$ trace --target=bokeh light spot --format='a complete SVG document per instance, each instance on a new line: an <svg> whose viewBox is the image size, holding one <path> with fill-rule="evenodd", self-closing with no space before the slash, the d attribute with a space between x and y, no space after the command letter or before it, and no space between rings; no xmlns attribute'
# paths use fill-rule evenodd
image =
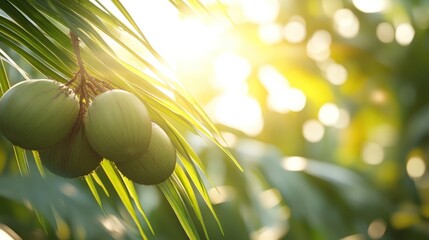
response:
<svg viewBox="0 0 429 240"><path fill-rule="evenodd" d="M394 41L395 37L395 30L391 24L387 22L383 22L377 25L376 34L379 40L384 43L389 43Z"/></svg>
<svg viewBox="0 0 429 240"><path fill-rule="evenodd" d="M284 26L283 31L283 35L286 40L292 43L297 43L301 42L305 39L306 35L306 29L305 20L300 16L295 16L290 19L290 21Z"/></svg>
<svg viewBox="0 0 429 240"><path fill-rule="evenodd" d="M379 164L384 160L384 156L385 154L383 148L379 144L371 142L365 144L362 150L362 155L364 162L368 163L366 164L375 165Z"/></svg>
<svg viewBox="0 0 429 240"><path fill-rule="evenodd" d="M282 93L290 87L288 81L274 66L267 64L258 68L258 76L259 80L261 83L270 94Z"/></svg>
<svg viewBox="0 0 429 240"><path fill-rule="evenodd" d="M332 39L332 38L329 32L325 30L319 30L314 33L310 39L307 44L307 55L312 59L316 61L323 61L329 58L330 54L330 47Z"/></svg>
<svg viewBox="0 0 429 240"><path fill-rule="evenodd" d="M297 112L301 111L305 106L306 102L306 97L304 93L299 89L295 88L291 88L287 90L286 95L287 96L286 103L289 105L287 105L290 110L290 111Z"/></svg>
<svg viewBox="0 0 429 240"><path fill-rule="evenodd" d="M114 215L111 214L105 217L100 220L101 223L105 228L108 231L114 236L118 238L122 238L125 233L125 227L121 221L120 222L119 218Z"/></svg>
<svg viewBox="0 0 429 240"><path fill-rule="evenodd" d="M386 102L387 98L386 92L384 90L380 89L374 89L371 93L370 97L371 101L377 104L382 104Z"/></svg>
<svg viewBox="0 0 429 240"><path fill-rule="evenodd" d="M277 189L273 188L271 188L259 193L259 198L263 207L267 209L273 208L281 202L281 194Z"/></svg>
<svg viewBox="0 0 429 240"><path fill-rule="evenodd" d="M319 121L315 120L307 120L303 125L303 135L306 140L310 142L318 142L323 138L325 130L324 127Z"/></svg>
<svg viewBox="0 0 429 240"><path fill-rule="evenodd" d="M373 239L378 239L382 238L386 231L386 223L384 220L380 219L375 219L377 220L372 221L368 228L368 235Z"/></svg>
<svg viewBox="0 0 429 240"><path fill-rule="evenodd" d="M415 33L415 31L411 24L409 23L401 23L396 27L396 31L395 38L398 43L403 46L405 46L409 45L412 41L414 37Z"/></svg>
<svg viewBox="0 0 429 240"><path fill-rule="evenodd" d="M235 191L233 187L229 186L218 186L209 189L208 192L209 197L212 204L216 205L227 201L234 197L235 193Z"/></svg>
<svg viewBox="0 0 429 240"><path fill-rule="evenodd" d="M344 84L347 79L348 75L348 73L346 69L343 65L335 63L329 63L326 67L325 71L325 75L328 81L334 85L340 85Z"/></svg>
<svg viewBox="0 0 429 240"><path fill-rule="evenodd" d="M301 171L306 169L308 163L306 158L301 157L297 156L294 156L290 157L284 157L282 160L282 165L285 170L292 171Z"/></svg>
<svg viewBox="0 0 429 240"><path fill-rule="evenodd" d="M350 118L351 120L350 113L345 109L340 108L339 111L339 116L337 121L334 126L335 127L341 129L346 128L350 123Z"/></svg>
<svg viewBox="0 0 429 240"><path fill-rule="evenodd" d="M322 106L319 111L318 116L319 119L321 123L327 126L332 126L336 124L339 118L339 116L340 112L338 107L335 104L331 103L327 103L323 105Z"/></svg>
<svg viewBox="0 0 429 240"><path fill-rule="evenodd" d="M365 13L375 13L383 11L387 8L389 4L388 0L353 0L353 3L356 8L361 11Z"/></svg>
<svg viewBox="0 0 429 240"><path fill-rule="evenodd" d="M354 37L358 34L359 30L359 21L355 14L349 9L347 9L343 8L336 11L333 18L334 20L334 24L335 28L340 35L346 38L350 38Z"/></svg>
<svg viewBox="0 0 429 240"><path fill-rule="evenodd" d="M413 178L419 178L423 176L426 170L426 165L423 159L419 156L414 156L410 158L409 158L407 162L406 169L409 176Z"/></svg>

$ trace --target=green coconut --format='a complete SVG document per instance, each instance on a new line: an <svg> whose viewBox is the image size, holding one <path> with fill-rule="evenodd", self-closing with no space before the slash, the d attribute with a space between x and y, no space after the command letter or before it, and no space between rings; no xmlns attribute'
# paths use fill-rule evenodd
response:
<svg viewBox="0 0 429 240"><path fill-rule="evenodd" d="M153 123L152 128L152 134L149 146L146 152L138 159L134 161L115 163L120 172L126 177L136 183L147 185L151 185L158 184L166 180L173 173L176 163L176 151L174 146L168 136L161 127Z"/></svg>
<svg viewBox="0 0 429 240"><path fill-rule="evenodd" d="M103 93L95 97L89 106L85 118L85 128L88 139L92 147L102 156L114 162L122 162L134 160L142 156L149 144L151 133L151 123L148 111L142 101L134 95L126 91L115 89Z"/></svg>
<svg viewBox="0 0 429 240"><path fill-rule="evenodd" d="M103 158L91 147L85 135L83 127L79 127L73 130L63 141L48 149L42 150L39 151L39 155L43 165L54 174L64 177L71 178L83 176L93 172L99 165Z"/></svg>
<svg viewBox="0 0 429 240"><path fill-rule="evenodd" d="M4 94L0 100L0 129L4 136L15 145L28 149L36 150L50 147L61 141L71 130L78 116L79 110L79 100L72 90L66 86L56 81L44 79L38 80L29 80L18 83L12 87Z"/></svg>

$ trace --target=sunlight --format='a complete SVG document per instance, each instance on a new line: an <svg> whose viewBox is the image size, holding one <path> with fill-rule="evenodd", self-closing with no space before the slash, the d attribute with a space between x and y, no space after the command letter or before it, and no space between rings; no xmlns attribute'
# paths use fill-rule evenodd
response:
<svg viewBox="0 0 429 240"><path fill-rule="evenodd" d="M365 13L375 13L383 11L389 6L389 0L353 0L353 3L356 8Z"/></svg>
<svg viewBox="0 0 429 240"><path fill-rule="evenodd" d="M359 21L355 14L349 9L347 9L343 8L336 11L333 18L334 20L335 28L340 35L346 38L350 38L354 37L358 34L359 30Z"/></svg>
<svg viewBox="0 0 429 240"><path fill-rule="evenodd" d="M275 22L279 13L280 9L280 4L278 0L241 0L241 7L243 8L244 14L247 20L258 24L269 23Z"/></svg>
<svg viewBox="0 0 429 240"><path fill-rule="evenodd" d="M243 90L246 90L246 81L251 71L251 65L248 60L244 58L233 53L223 53L215 59L214 68L214 81L215 86L226 91L237 90L235 91L244 92Z"/></svg>
<svg viewBox="0 0 429 240"><path fill-rule="evenodd" d="M325 128L324 127L319 121L315 120L307 120L303 125L303 135L306 140L313 143L318 142L323 138L325 132Z"/></svg>
<svg viewBox="0 0 429 240"><path fill-rule="evenodd" d="M213 99L207 106L207 110L209 114L214 120L214 121L225 125L238 130L242 131L250 136L256 136L262 131L263 127L263 119L260 106L258 102L254 99L248 96L241 93L235 92L231 92L220 95Z"/></svg>
<svg viewBox="0 0 429 240"><path fill-rule="evenodd" d="M172 43L171 39L176 39L179 20L179 11L171 4L167 1L133 1L129 0L124 2L124 4L127 8L137 24L144 32L146 36L155 49L171 64L175 64L177 47Z"/></svg>
<svg viewBox="0 0 429 240"><path fill-rule="evenodd" d="M291 88L288 81L274 66L270 65L262 65L258 70L258 77L261 83L265 88L268 92L267 103L269 109L281 113L286 113L290 111L297 112L301 111L305 107L306 103L306 97L304 93L300 90L295 88Z"/></svg>
<svg viewBox="0 0 429 240"><path fill-rule="evenodd" d="M283 93L290 87L288 81L285 76L278 71L274 66L267 64L259 67L258 72L258 76L259 80L261 83L269 93L270 94Z"/></svg>
<svg viewBox="0 0 429 240"><path fill-rule="evenodd" d="M286 113L290 111L290 110L288 102L288 98L286 94L269 94L267 98L267 105L270 110L273 111L280 113Z"/></svg>
<svg viewBox="0 0 429 240"><path fill-rule="evenodd" d="M277 91L268 95L267 103L269 108L274 111L281 113L286 113L290 111L294 112L298 112L302 110L305 106L306 102L306 98L304 94L301 90L294 88L288 88L290 89L285 89L284 92L279 92Z"/></svg>
<svg viewBox="0 0 429 240"><path fill-rule="evenodd" d="M266 24L261 24L258 29L258 34L261 41L267 44L275 44L280 42L283 40L282 35L282 28L280 24L276 23L268 23Z"/></svg>
<svg viewBox="0 0 429 240"><path fill-rule="evenodd" d="M194 58L196 59L200 58L210 50L214 49L218 43L220 35L223 30L220 25L211 25L208 23L206 23L199 19L190 17L180 19L177 24L176 35L174 41L177 53L173 52L170 54L175 54L179 55L180 59Z"/></svg>
<svg viewBox="0 0 429 240"><path fill-rule="evenodd" d="M187 61L201 58L217 47L220 41L220 36L226 27L219 22L215 23L212 19L205 19L201 16L181 16L177 8L167 0L159 1L133 1L129 0L124 3L137 24L144 33L151 44L170 65L174 67L178 61Z"/></svg>

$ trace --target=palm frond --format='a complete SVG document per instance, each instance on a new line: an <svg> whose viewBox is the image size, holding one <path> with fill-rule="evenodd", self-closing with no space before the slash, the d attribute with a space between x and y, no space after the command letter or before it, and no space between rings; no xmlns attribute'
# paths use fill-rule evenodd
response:
<svg viewBox="0 0 429 240"><path fill-rule="evenodd" d="M194 188L195 187L220 226L219 222L210 202L200 174L207 176L203 164L187 142L184 133L177 129L187 129L208 137L240 167L231 153L218 142L217 138L220 134L214 125L190 94L178 83L170 79L166 73L157 66L165 65L165 61L153 47L128 11L120 1L114 0L114 4L129 23L122 22L100 2L58 0L60 1L14 1L6 0L0 2L0 8L5 13L0 16L0 41L17 53L39 72L44 75L62 82L67 82L77 69L68 32L73 31L82 41L81 50L84 63L88 71L96 78L110 82L113 86L127 90L137 95L146 103L151 114L160 122L164 121L170 130L168 134L173 140L184 168L179 166L174 178L158 186L169 202L190 239L198 239L198 233L186 206L185 201L193 209L207 236L202 215ZM142 237L147 238L132 203L134 203L151 231L153 232L150 222L145 214L132 182L122 177L111 163L104 161L101 165L110 182L138 228ZM96 172L84 178L98 205L102 208L102 201L97 189L97 184L108 197L109 193ZM14 146L18 166L23 174L29 173L25 151ZM182 1L170 1L180 10L203 9L203 5L196 1L186 3ZM133 66L119 56L117 51L113 50L111 43L130 55L142 68ZM138 52L128 46L127 41L120 37L121 34L133 39L140 44L144 52ZM9 87L9 82L4 71L2 71L1 86L4 93ZM174 93L174 99L166 95L163 89ZM37 165L42 173L40 159L35 155ZM12 61L7 58L2 55L3 60ZM180 124L180 128L175 127L176 123ZM202 172L196 171L196 165Z"/></svg>

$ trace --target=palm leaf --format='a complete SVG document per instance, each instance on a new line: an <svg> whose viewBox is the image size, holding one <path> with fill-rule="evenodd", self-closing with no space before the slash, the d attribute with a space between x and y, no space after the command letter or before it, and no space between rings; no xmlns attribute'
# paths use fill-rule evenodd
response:
<svg viewBox="0 0 429 240"><path fill-rule="evenodd" d="M115 168L110 161L104 160L101 164L102 167L113 186L118 195L128 212L131 216L137 227L140 233L144 239L147 239L147 237L143 230L141 223L139 221L130 199L129 193L125 190L127 190L124 185L121 179L121 178Z"/></svg>
<svg viewBox="0 0 429 240"><path fill-rule="evenodd" d="M197 232L195 224L194 224L190 214L180 193L176 186L175 187L174 181L171 177L168 180L158 185L159 188L162 192L173 209L184 230L190 239L194 240L195 239L200 239Z"/></svg>
<svg viewBox="0 0 429 240"><path fill-rule="evenodd" d="M108 82L115 87L124 89L133 93L147 103L151 116L155 116L158 122L164 122L169 134L178 150L180 160L183 164L173 178L158 186L170 204L190 239L199 239L198 233L185 203L189 204L203 228L207 238L202 214L198 204L195 188L206 204L220 226L219 222L208 197L207 192L197 168L201 169L203 175L208 177L198 156L186 141L185 134L189 130L203 135L213 142L241 169L233 155L217 140L216 136L222 136L200 106L183 87L157 66L166 65L164 60L152 46L124 5L118 0L111 0L129 24L123 22L99 1L93 2L86 0L77 1L61 0L47 0L19 1L5 0L0 2L0 8L4 13L0 15L0 41L17 53L39 72L43 75L66 83L77 70L77 66L68 34L70 30L81 39L81 55L88 72L95 77ZM152 227L141 206L134 186L129 180L122 177L110 162L102 161L102 169L136 225L142 237L147 238L133 205L135 205L152 232ZM96 172L84 179L100 208L103 204L96 186L101 187L108 197L110 193ZM169 1L181 11L206 11L205 7L198 1ZM24 150L14 147L18 165L23 175L28 171L28 162ZM145 52L138 52L129 46L128 41L120 38L118 33L122 33L141 45ZM130 64L119 56L114 47L133 57L138 66ZM2 77L1 82L2 91L7 91L9 84L7 78ZM35 158L40 171L42 170L37 154ZM174 93L174 98L170 98L164 90ZM1 56L4 61L11 61L5 57Z"/></svg>

